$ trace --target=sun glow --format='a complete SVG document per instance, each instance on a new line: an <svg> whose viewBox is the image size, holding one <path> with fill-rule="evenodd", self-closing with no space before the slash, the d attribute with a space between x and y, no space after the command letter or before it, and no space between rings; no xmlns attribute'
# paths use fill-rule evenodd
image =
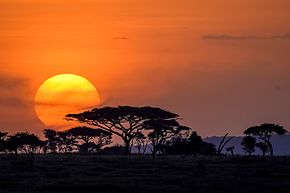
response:
<svg viewBox="0 0 290 193"><path fill-rule="evenodd" d="M52 127L60 128L69 124L64 120L64 116L69 113L73 113L85 110L96 106L100 104L100 99L99 94L94 85L84 78L80 76L72 74L59 74L48 79L43 83L42 83L37 92L34 99L35 105L35 111L38 117L45 126Z"/></svg>

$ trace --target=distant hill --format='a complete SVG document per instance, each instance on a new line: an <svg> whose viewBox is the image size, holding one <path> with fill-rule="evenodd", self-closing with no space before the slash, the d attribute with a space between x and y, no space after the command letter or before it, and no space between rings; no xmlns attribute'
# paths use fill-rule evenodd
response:
<svg viewBox="0 0 290 193"><path fill-rule="evenodd" d="M280 135L274 135L273 137L272 135L271 141L273 145L274 151L274 155L290 155L290 135L278 136ZM234 146L235 147L234 152L234 154L244 154L243 150L242 149L241 142L243 137L241 136L233 136L233 138L225 147L223 151L223 153L227 153L225 151L226 147ZM219 144L222 138L223 137L218 136L215 136L211 137L207 137L203 140L210 143L213 143L217 147ZM254 154L261 154L261 152L257 149Z"/></svg>

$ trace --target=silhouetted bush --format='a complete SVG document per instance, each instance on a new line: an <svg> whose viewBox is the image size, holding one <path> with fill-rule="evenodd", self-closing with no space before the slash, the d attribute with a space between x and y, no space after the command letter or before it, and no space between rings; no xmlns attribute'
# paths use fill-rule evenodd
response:
<svg viewBox="0 0 290 193"><path fill-rule="evenodd" d="M198 136L196 132L192 132L191 136L185 135L179 135L175 137L169 142L165 145L165 153L171 155L180 155L184 154L186 155L193 154L195 157L197 154L206 155L212 155L216 154L216 150L215 145L210 143L204 142L200 136Z"/></svg>

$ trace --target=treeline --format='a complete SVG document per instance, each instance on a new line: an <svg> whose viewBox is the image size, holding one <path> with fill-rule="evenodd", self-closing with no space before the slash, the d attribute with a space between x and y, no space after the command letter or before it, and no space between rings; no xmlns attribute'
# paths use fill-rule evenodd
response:
<svg viewBox="0 0 290 193"><path fill-rule="evenodd" d="M20 153L26 155L29 160L33 161L33 155L37 153L42 154L77 153L82 153L87 154L91 153L110 154L122 154L126 153L125 146L123 145L112 145L112 133L98 129L82 126L84 127L75 127L65 131L58 131L51 129L45 129L43 133L46 140L42 140L34 134L27 132L19 132L13 135L9 135L5 132L0 132L0 152L7 154L13 153L16 159ZM200 154L206 155L215 154L216 150L214 145L203 141L201 137L195 131L187 130L186 132L177 134L167 139L165 143L154 147L159 150L153 154L154 146L151 144L153 139L140 133L132 141L130 148L130 154L133 146L136 149L135 154L142 155L151 153L154 157L156 153L161 154L177 155L178 154L192 154L196 156Z"/></svg>
<svg viewBox="0 0 290 193"><path fill-rule="evenodd" d="M0 132L0 152L5 153L14 153L16 159L19 153L24 154L32 167L35 155L37 153L49 154L76 152L83 153L106 153L117 154L119 153L130 154L134 146L137 150L137 154L144 154L150 151L153 158L158 154L194 154L192 155L203 154L207 155L216 154L221 154L222 150L231 139L231 138L226 139L228 133L223 137L216 151L215 145L203 141L201 137L194 131L190 128L179 123L180 117L176 114L159 108L146 106L144 107L120 106L116 107L109 107L97 108L77 114L69 114L65 116L67 121L75 121L85 126L74 127L65 131L58 131L51 129L45 129L44 134L45 140L40 140L39 136L26 132L20 132L13 135L4 132ZM273 124L263 124L263 125L251 127L245 130L244 134L246 135L242 143L245 152L251 155L257 147L263 150L264 156L268 151L273 157L273 148L270 139L273 134L283 135L287 132L282 126ZM112 145L112 135L118 136L122 141L122 145ZM233 154L234 147L228 147L225 149Z"/></svg>

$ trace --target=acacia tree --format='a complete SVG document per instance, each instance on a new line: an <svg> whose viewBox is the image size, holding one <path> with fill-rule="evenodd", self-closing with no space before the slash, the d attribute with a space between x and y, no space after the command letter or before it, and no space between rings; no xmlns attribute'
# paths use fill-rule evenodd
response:
<svg viewBox="0 0 290 193"><path fill-rule="evenodd" d="M241 144L243 146L243 150L247 153L248 153L249 156L251 156L251 154L255 151L256 143L256 139L254 137L250 136L245 136L242 141Z"/></svg>
<svg viewBox="0 0 290 193"><path fill-rule="evenodd" d="M45 129L44 131L44 135L46 139L45 142L44 152L47 153L45 152L49 151L53 153L66 153L71 151L76 147L77 143L76 139L75 138L72 134L67 131L58 131L51 129Z"/></svg>
<svg viewBox="0 0 290 193"><path fill-rule="evenodd" d="M91 125L96 126L101 129L112 133L118 136L123 140L125 147L125 154L129 154L132 141L144 128L144 122L149 120L158 118L165 119L174 119L178 117L178 115L164 110L159 108L151 107L147 106L143 107L119 106L117 107L109 107L97 108L77 114L70 114L66 115L66 120L72 120Z"/></svg>
<svg viewBox="0 0 290 193"><path fill-rule="evenodd" d="M19 132L21 133L17 133L14 135L18 140L20 144L19 150L23 152L26 156L26 158L32 168L34 165L35 154L39 148L41 148L43 144L42 142L36 135L28 133L29 132Z"/></svg>
<svg viewBox="0 0 290 193"><path fill-rule="evenodd" d="M266 123L258 126L254 126L249 128L244 131L244 134L248 135L255 136L259 137L263 142L267 144L269 151L271 156L273 156L273 148L272 144L270 140L271 136L275 134L282 135L283 135L288 132L282 126L270 123Z"/></svg>
<svg viewBox="0 0 290 193"><path fill-rule="evenodd" d="M34 164L35 154L43 145L43 143L36 135L26 132L19 132L13 135L9 136L8 137L6 141L5 139L4 148L8 151L13 151L16 159L18 156L18 151L24 154L25 156L25 158L29 163L32 168Z"/></svg>
<svg viewBox="0 0 290 193"><path fill-rule="evenodd" d="M169 140L183 131L188 131L190 128L183 126L179 125L179 123L174 119L162 119L158 118L160 119L153 119L148 121L147 120L145 124L146 126L146 130L151 130L151 131L148 135L149 138L152 145L152 154L153 160L155 157L157 152L161 150L161 149L165 144L165 142Z"/></svg>
<svg viewBox="0 0 290 193"><path fill-rule="evenodd" d="M111 142L112 137L110 132L102 130L103 129L95 129L88 127L84 127L78 126L80 127L75 127L68 130L67 132L71 134L74 138L74 139L82 141L81 142L81 144L76 144L76 145L79 149L79 151L87 153L88 152L90 152L94 150L99 151L102 147L111 143L112 141Z"/></svg>

